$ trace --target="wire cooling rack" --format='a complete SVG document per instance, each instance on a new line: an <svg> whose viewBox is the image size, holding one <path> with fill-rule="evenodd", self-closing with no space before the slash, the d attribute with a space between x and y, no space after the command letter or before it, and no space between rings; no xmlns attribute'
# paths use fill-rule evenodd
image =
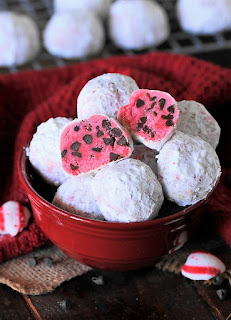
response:
<svg viewBox="0 0 231 320"><path fill-rule="evenodd" d="M157 0L166 10L170 19L171 31L171 35L167 41L158 47L153 47L141 52L147 52L160 50L165 51L184 54L195 54L206 53L226 49L231 49L231 30L226 32L218 33L212 36L197 36L188 34L182 31L178 23L175 12L176 0ZM29 15L34 19L38 26L42 35L44 29L46 24L53 12L53 0L0 0L0 10L9 10L24 13ZM66 60L52 56L44 48L38 57L32 62L24 66L7 68L0 68L0 73L11 72L16 72L27 69L40 69L58 66L63 66L77 60ZM100 57L105 57L118 54L137 54L137 52L131 51L123 51L117 48L107 39L103 52L100 55Z"/></svg>

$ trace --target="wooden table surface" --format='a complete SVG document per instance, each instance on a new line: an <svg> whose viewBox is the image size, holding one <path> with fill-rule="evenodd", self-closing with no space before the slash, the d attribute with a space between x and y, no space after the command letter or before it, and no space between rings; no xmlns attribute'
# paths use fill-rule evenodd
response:
<svg viewBox="0 0 231 320"><path fill-rule="evenodd" d="M72 320L142 320L140 319L149 320L153 319L158 320L183 320L185 319L190 320L231 319L231 286L226 283L229 293L228 297L224 300L220 300L216 292L218 287L211 285L206 285L201 281L192 281L179 275L151 267L143 270L124 272L116 272L97 270L92 270L85 274L64 283L53 292L45 295L33 296L22 295L11 289L5 285L0 285L0 319L26 320L55 320L59 319ZM231 249L227 247L226 254L231 257ZM93 279L100 279L100 284L96 284Z"/></svg>

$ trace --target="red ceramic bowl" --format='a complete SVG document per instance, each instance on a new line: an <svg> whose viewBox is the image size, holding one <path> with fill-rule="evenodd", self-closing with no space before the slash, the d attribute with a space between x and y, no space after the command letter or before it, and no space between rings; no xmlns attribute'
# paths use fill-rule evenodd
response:
<svg viewBox="0 0 231 320"><path fill-rule="evenodd" d="M18 163L18 167L20 179L27 192L32 208L34 216L41 229L52 242L62 251L70 257L78 261L91 267L118 271L136 269L152 265L155 261L168 254L173 252L183 246L187 241L196 231L201 221L206 200L201 201L193 205L186 208L179 207L169 202L163 205L161 217L150 221L130 223L117 223L105 221L98 221L85 218L69 213L56 207L50 203L52 197L47 195L50 193L49 187L38 177L32 168L26 155L24 149Z"/></svg>

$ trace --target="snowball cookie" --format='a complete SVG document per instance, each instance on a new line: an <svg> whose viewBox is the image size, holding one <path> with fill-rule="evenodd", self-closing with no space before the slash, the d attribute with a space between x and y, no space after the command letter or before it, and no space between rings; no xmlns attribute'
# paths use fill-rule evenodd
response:
<svg viewBox="0 0 231 320"><path fill-rule="evenodd" d="M93 174L84 174L79 176L74 177L67 180L58 188L56 193L52 202L56 206L67 211L87 218L98 219L103 220L104 218L100 211L99 207L97 203L93 194L91 185L93 178Z"/></svg>
<svg viewBox="0 0 231 320"><path fill-rule="evenodd" d="M165 194L168 199L177 203L178 205L183 206L194 204L200 200L205 199L211 190L212 190L221 174L221 169L218 157L213 148L205 141L198 137L190 136L178 131L164 144L164 145L157 156L157 167L159 180L162 185Z"/></svg>
<svg viewBox="0 0 231 320"><path fill-rule="evenodd" d="M132 49L137 50L145 49L154 45L158 45L163 42L169 37L170 31L168 17L165 11L158 3L145 0L119 0L111 5L109 16L109 36L116 46L126 50Z"/></svg>
<svg viewBox="0 0 231 320"><path fill-rule="evenodd" d="M34 134L29 146L27 149L27 154L31 163L34 168L45 181L50 184L57 186L61 184L68 178L71 177L63 170L62 165L60 147L60 136L61 132L65 125L71 122L71 120L63 117L58 117L56 118L51 118L47 121L39 125L35 134Z"/></svg>
<svg viewBox="0 0 231 320"><path fill-rule="evenodd" d="M177 130L184 132L184 133L199 137L206 141L216 150L217 144L218 146L221 130L217 122L203 105L198 102L194 101L188 101L184 100L177 103L178 107L180 110L180 114L177 125Z"/></svg>
<svg viewBox="0 0 231 320"><path fill-rule="evenodd" d="M5 66L10 67L16 65L21 65L26 63L33 59L39 53L40 49L40 44L39 31L37 26L33 20L27 15L13 12L6 11L2 11L0 14L0 66Z"/></svg>
<svg viewBox="0 0 231 320"><path fill-rule="evenodd" d="M185 0L178 0L177 5L177 15L181 26L184 31L194 34L212 34L231 28L231 0L195 0L191 1Z"/></svg>
<svg viewBox="0 0 231 320"><path fill-rule="evenodd" d="M109 13L109 9L112 2L112 0L54 0L54 9L55 11L76 10L84 10L91 11L98 15L98 16L102 18L106 18L107 17Z"/></svg>
<svg viewBox="0 0 231 320"><path fill-rule="evenodd" d="M99 53L103 49L105 38L105 33L101 21L93 13L89 12L69 11L61 12L54 13L48 22L45 28L43 38L45 47L50 54L67 59L82 58Z"/></svg>
<svg viewBox="0 0 231 320"><path fill-rule="evenodd" d="M93 192L98 203L100 209L103 214L105 219L110 221L125 222L145 221L156 217L163 202L164 198L161 186L155 175L148 165L138 160L132 159L121 160L121 161L112 163L102 169L97 173L92 182Z"/></svg>
<svg viewBox="0 0 231 320"><path fill-rule="evenodd" d="M127 104L129 101L130 96L132 92L139 89L135 81L130 77L122 74L112 73L106 73L90 80L82 89L77 99L77 114L79 119L83 119L95 114L104 114L110 117L116 118L117 112L120 107Z"/></svg>
<svg viewBox="0 0 231 320"><path fill-rule="evenodd" d="M151 149L142 144L136 145L134 143L134 149L131 156L132 159L136 159L141 161L148 165L157 176L157 161L156 156L158 153L158 151L154 149Z"/></svg>

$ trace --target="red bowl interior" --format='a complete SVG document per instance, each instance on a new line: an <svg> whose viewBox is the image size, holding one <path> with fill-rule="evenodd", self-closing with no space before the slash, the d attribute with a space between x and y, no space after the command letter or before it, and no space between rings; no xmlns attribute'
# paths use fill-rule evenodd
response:
<svg viewBox="0 0 231 320"><path fill-rule="evenodd" d="M119 271L125 270L136 269L152 265L157 260L165 255L173 252L183 246L195 232L200 224L203 215L205 200L200 201L193 205L183 208L176 205L166 200L160 213L160 217L150 221L127 223L117 223L105 221L98 221L81 217L70 213L60 209L51 204L52 196L51 187L46 184L42 180L34 171L29 162L24 147L18 162L18 172L22 183L25 188L29 198L35 219L46 236L66 254L70 257L84 264L97 268Z"/></svg>

